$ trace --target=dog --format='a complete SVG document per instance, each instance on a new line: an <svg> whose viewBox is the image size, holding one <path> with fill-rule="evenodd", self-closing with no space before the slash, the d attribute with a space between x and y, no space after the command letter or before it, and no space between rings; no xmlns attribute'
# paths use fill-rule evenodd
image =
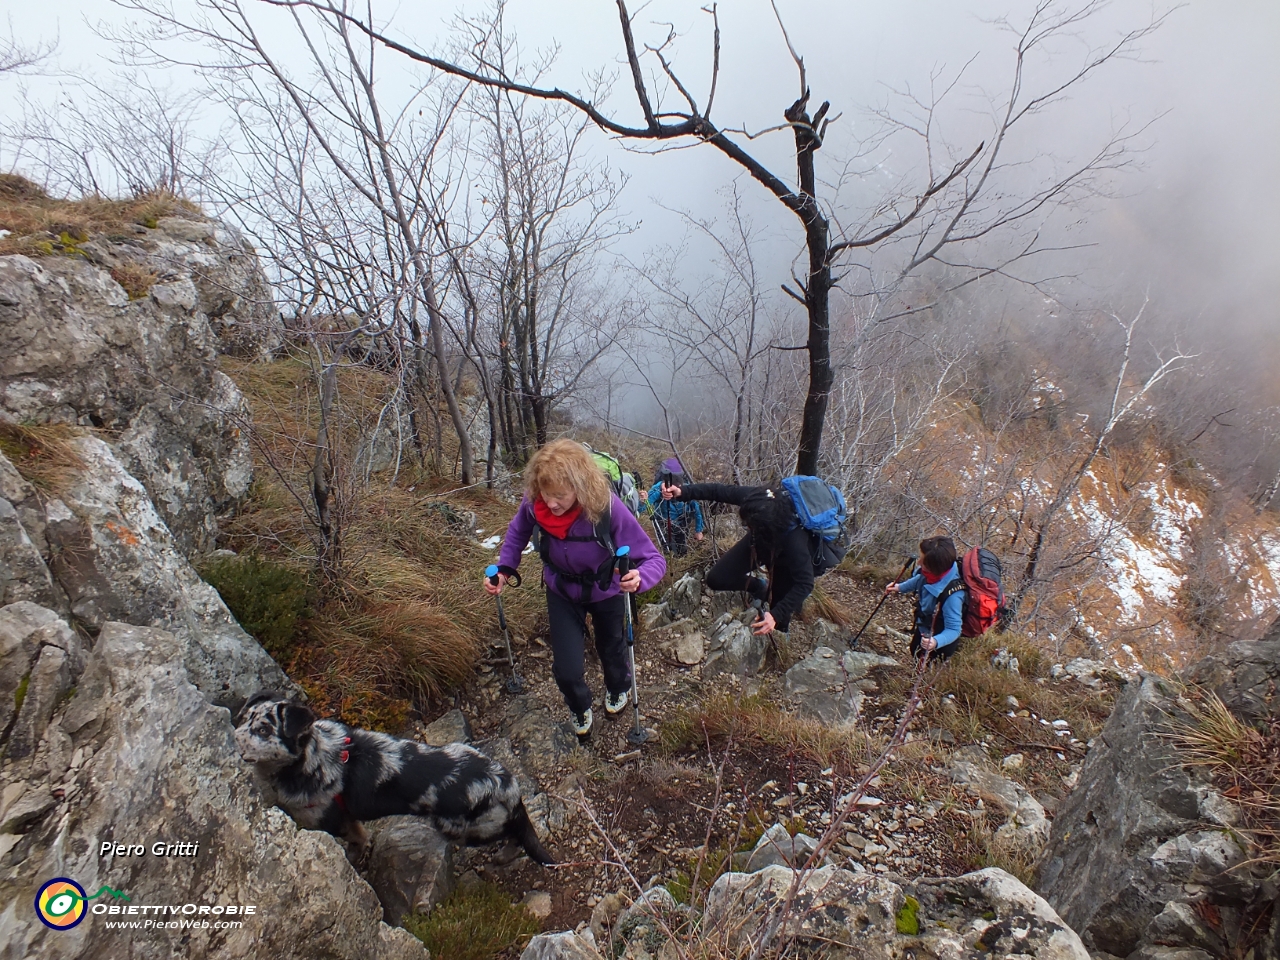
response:
<svg viewBox="0 0 1280 960"><path fill-rule="evenodd" d="M307 706L289 701L276 691L261 691L249 698L240 711L234 739L242 759L250 763L276 803L304 828L322 830L346 840L363 852L370 839L361 823L389 816L410 814L424 817L446 838L469 846L504 841L518 843L533 860L545 866L555 862L538 838L520 794L516 780L504 766L463 742L439 748L385 734L350 727L331 719L321 719Z"/></svg>

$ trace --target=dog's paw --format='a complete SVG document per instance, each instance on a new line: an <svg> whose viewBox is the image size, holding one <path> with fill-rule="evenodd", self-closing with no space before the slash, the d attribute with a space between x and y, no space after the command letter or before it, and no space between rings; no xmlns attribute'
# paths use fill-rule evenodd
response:
<svg viewBox="0 0 1280 960"><path fill-rule="evenodd" d="M494 853L492 859L495 864L502 866L506 866L512 863L520 856L523 851L518 845L512 842L509 842L505 844Z"/></svg>

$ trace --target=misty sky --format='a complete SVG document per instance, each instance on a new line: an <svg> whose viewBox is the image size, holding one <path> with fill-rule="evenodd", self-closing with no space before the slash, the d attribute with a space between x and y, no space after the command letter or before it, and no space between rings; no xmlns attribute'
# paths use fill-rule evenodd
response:
<svg viewBox="0 0 1280 960"><path fill-rule="evenodd" d="M1144 63L1116 63L1079 90L1037 130L1039 151L1064 158L1090 146L1118 124L1154 121L1137 168L1113 181L1123 198L1097 206L1081 223L1072 224L1073 237L1099 244L1089 255L1089 283L1101 296L1125 297L1148 287L1164 309L1239 331L1247 328L1273 338L1280 330L1280 255L1280 59L1280 2L1274 0L1195 0L1172 12L1159 31L1143 43ZM931 72L948 78L971 59L951 109L941 114L945 134L959 147L980 139L991 108L982 105L1003 95L1010 75L1012 38L989 21L1004 15L1017 22L1031 7L1025 0L778 0L792 40L805 61L815 100L829 99L841 115L824 149L833 155L869 129L868 107L895 104L893 90L927 91ZM721 6L723 63L713 118L726 127L762 128L777 122L797 91L797 77L767 0L736 0ZM716 192L742 172L706 146L653 157L634 155L600 135L594 148L632 176L623 201L629 215L643 224L625 252L634 259L647 247L676 239L673 218L652 203L652 198L708 216L719 210ZM589 71L620 68L617 14L612 0L511 0L507 20L528 50L558 43L561 53L547 79L567 89L581 89ZM59 37L58 66L101 77L109 49L84 22L122 16L105 0L63 0L48 4L0 0L17 33L27 39ZM640 40L657 43L670 21L682 36L674 49L676 67L698 98L706 95L710 21L695 2L654 0L635 17ZM425 48L438 48L455 5L373 2L377 15L392 20L389 32ZM798 227L762 189L745 179L740 190L757 201L754 211L773 237L774 271L785 277L788 251L799 247ZM1096 43L1150 19L1153 8L1140 0L1118 0L1085 32ZM750 146L779 173L791 177L789 134L775 134ZM624 75L609 102L615 115L640 122ZM885 177L910 174L913 157L889 157ZM1071 66L1084 48L1063 47L1049 70ZM37 91L53 78L28 78Z"/></svg>

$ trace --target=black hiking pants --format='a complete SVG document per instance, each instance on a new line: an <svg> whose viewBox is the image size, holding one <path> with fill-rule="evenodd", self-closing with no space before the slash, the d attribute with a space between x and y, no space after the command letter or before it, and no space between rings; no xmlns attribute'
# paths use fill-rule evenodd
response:
<svg viewBox="0 0 1280 960"><path fill-rule="evenodd" d="M625 593L594 602L574 603L548 588L546 592L550 629L550 643L553 655L553 676L570 710L580 715L593 705L593 695L585 679L585 642L586 616L591 615L596 648L601 664L607 692L615 695L629 690L631 683L628 654L623 624Z"/></svg>
<svg viewBox="0 0 1280 960"><path fill-rule="evenodd" d="M786 596L793 586L793 580L786 570L776 569L772 571L772 589L769 596L765 597L758 578L751 576L753 569L752 535L748 534L727 551L707 574L705 582L707 588L716 591L745 591L758 599L767 599L771 605L780 597ZM784 632L788 631L790 618L780 619L775 612L776 628Z"/></svg>

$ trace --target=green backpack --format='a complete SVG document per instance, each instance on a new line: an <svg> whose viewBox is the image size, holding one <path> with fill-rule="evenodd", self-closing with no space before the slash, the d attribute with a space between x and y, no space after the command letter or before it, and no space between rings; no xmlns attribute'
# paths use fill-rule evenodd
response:
<svg viewBox="0 0 1280 960"><path fill-rule="evenodd" d="M588 450L599 467L609 480L613 490L633 516L638 516L640 508L640 495L633 476L622 468L618 460L608 453L596 450L584 441L583 446Z"/></svg>

